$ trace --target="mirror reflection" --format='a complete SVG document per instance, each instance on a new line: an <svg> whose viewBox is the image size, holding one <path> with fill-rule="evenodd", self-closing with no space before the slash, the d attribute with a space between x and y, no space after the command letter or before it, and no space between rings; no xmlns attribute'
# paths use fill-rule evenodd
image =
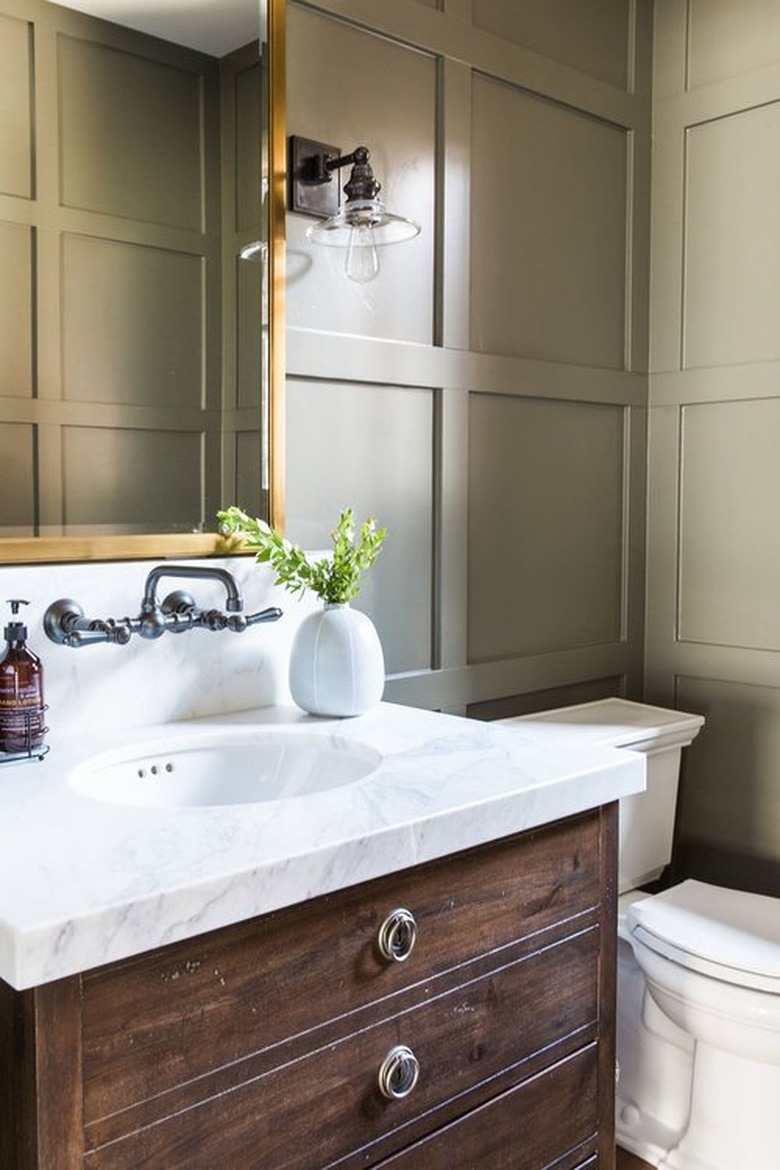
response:
<svg viewBox="0 0 780 1170"><path fill-rule="evenodd" d="M76 0L65 7L38 0L0 0L0 125L7 148L0 152L0 537L93 537L214 531L216 510L227 500L240 499L261 516L268 512L268 282L264 248L252 264L238 257L248 243L267 240L267 53L259 0Z"/></svg>

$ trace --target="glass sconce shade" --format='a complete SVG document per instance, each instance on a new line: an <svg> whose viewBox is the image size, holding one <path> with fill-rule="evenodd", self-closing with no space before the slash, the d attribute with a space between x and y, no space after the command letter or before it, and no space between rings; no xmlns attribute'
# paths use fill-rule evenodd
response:
<svg viewBox="0 0 780 1170"><path fill-rule="evenodd" d="M242 247L239 251L239 258L243 260L247 260L259 263L267 263L268 246L265 241L256 240Z"/></svg>
<svg viewBox="0 0 780 1170"><path fill-rule="evenodd" d="M345 271L347 276L358 283L366 283L376 277L380 268L377 248L412 239L421 231L420 226L412 221L387 212L378 199L362 200L348 200L339 213L310 227L306 233L311 242L327 246L346 248Z"/></svg>

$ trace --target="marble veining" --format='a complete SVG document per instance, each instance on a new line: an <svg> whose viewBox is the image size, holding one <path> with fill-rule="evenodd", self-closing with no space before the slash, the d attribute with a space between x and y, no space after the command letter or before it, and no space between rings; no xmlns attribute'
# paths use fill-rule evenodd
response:
<svg viewBox="0 0 780 1170"><path fill-rule="evenodd" d="M49 604L60 598L74 598L90 617L137 615L147 574L158 561L95 564L89 563L36 566L8 566L0 568L0 598L20 597L30 600L24 614L31 649L41 658L44 669L49 744L54 748L70 739L93 735L96 730L122 729L290 702L287 674L288 650L300 621L319 604L314 597L294 598L275 585L272 571L248 557L231 557L209 562L230 570L241 588L247 614L276 604L283 609L282 621L250 628L242 634L197 630L177 635L167 634L154 642L135 637L125 646L103 644L73 649L51 643L43 631L43 616ZM216 581L194 581L188 588L200 605L223 608L224 590ZM178 585L163 580L161 594Z"/></svg>
<svg viewBox="0 0 780 1170"><path fill-rule="evenodd" d="M132 726L63 739L43 762L0 769L0 977L20 990L517 832L629 795L644 786L644 758L626 751L472 721L433 712L384 704L357 719L318 719L278 704L199 720L197 727L274 726L301 728L314 735L346 737L375 749L383 758L377 770L357 782L303 797L248 805L168 809L121 806L78 793L68 782L69 770L90 754L143 741L144 735L187 736L195 725L177 720L145 731ZM71 654L97 656L113 647L91 647Z"/></svg>

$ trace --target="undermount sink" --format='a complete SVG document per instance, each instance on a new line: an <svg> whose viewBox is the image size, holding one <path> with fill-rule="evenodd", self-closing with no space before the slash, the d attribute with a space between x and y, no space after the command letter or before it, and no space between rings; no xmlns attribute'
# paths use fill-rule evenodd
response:
<svg viewBox="0 0 780 1170"><path fill-rule="evenodd" d="M192 733L184 737L163 737L94 755L75 767L68 776L71 787L81 794L102 801L124 805L170 808L249 804L297 798L354 783L372 773L382 760L380 754L370 747L340 737L274 729L224 731Z"/></svg>

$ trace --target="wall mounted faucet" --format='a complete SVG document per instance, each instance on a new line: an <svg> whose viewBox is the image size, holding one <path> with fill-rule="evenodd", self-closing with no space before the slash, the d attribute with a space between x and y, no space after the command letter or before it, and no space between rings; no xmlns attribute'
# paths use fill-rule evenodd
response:
<svg viewBox="0 0 780 1170"><path fill-rule="evenodd" d="M49 606L44 616L44 632L55 643L75 648L100 642L127 644L134 633L148 639L156 639L166 632L178 633L197 628L215 631L226 629L239 633L256 624L279 620L283 611L277 607L271 607L250 615L243 614L243 601L238 585L232 575L225 569L207 566L196 567L163 563L150 570L146 580L138 617L92 619L85 616L83 608L71 599L60 599ZM216 580L224 586L226 595L225 610L199 608L190 594L182 590L172 591L159 603L157 593L158 582L164 577Z"/></svg>

